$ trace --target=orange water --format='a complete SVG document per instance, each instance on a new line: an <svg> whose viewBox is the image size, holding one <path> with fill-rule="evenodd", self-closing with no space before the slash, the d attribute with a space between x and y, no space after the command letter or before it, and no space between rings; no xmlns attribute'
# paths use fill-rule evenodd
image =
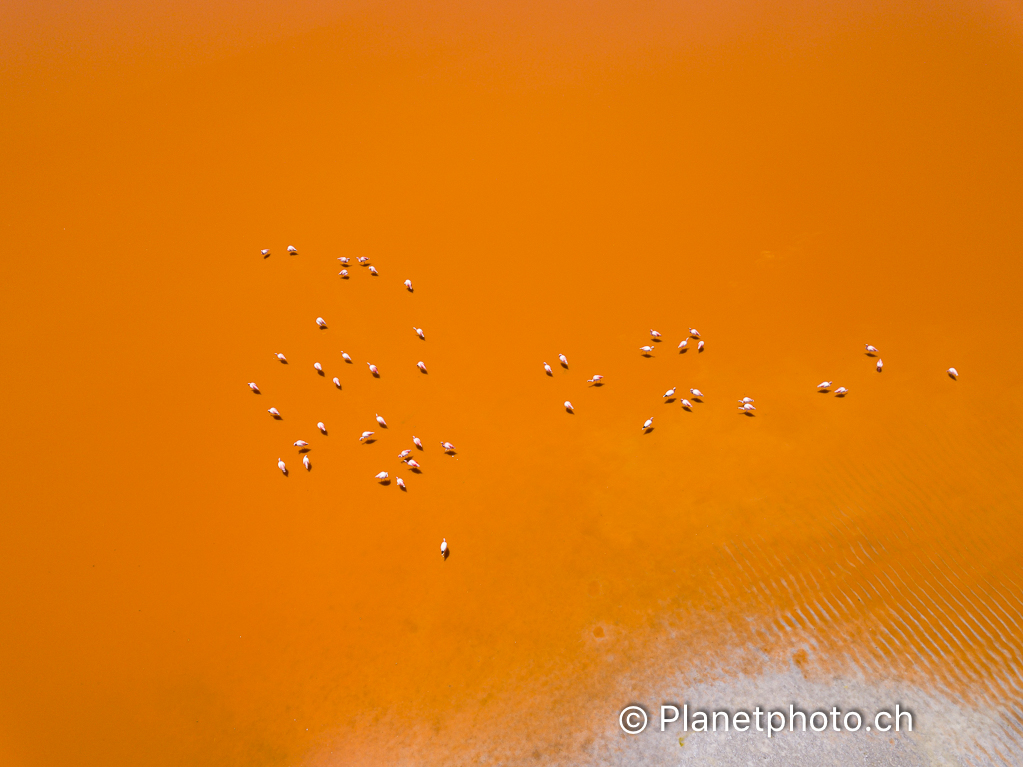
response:
<svg viewBox="0 0 1023 767"><path fill-rule="evenodd" d="M736 3L678 10L665 4L352 6L180 6L63 8L23 3L4 11L2 170L3 523L0 538L0 761L8 765L229 764L386 763L414 740L416 759L433 763L459 745L525 759L569 748L624 702L621 680L651 661L724 664L743 645L824 678L851 668L988 704L1018 711L1023 637L1020 509L1020 278L1023 60L1018 7L750 5ZM660 397L673 385L707 393L690 413ZM425 441L417 476L396 461L415 433ZM353 264L341 282L337 256L371 255L380 277ZM691 325L707 340L705 353L674 349ZM388 420L372 445L357 442L378 412ZM372 481L381 469L406 479L408 493ZM674 650L656 644L668 626L689 639ZM851 389L844 400L814 391L826 379ZM639 355L652 327L665 334L652 358ZM740 416L735 400L755 396L756 417ZM878 345L886 368L879 375L863 344ZM309 473L291 442L311 442Z"/></svg>

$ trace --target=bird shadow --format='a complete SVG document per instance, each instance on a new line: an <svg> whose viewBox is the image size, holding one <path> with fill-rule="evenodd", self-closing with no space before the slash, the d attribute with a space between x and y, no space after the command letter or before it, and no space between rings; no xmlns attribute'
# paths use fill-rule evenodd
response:
<svg viewBox="0 0 1023 767"><path fill-rule="evenodd" d="M270 255L272 254L268 253L263 256L264 260L270 257Z"/></svg>
<svg viewBox="0 0 1023 767"><path fill-rule="evenodd" d="M375 378L380 378L380 373L378 372L371 372L372 376Z"/></svg>
<svg viewBox="0 0 1023 767"><path fill-rule="evenodd" d="M392 483L390 479L379 480L379 484L383 486L388 486Z"/></svg>
<svg viewBox="0 0 1023 767"><path fill-rule="evenodd" d="M290 472L288 469L284 469L282 472L282 473L286 478L290 476Z"/></svg>
<svg viewBox="0 0 1023 767"><path fill-rule="evenodd" d="M422 474L422 473L421 469L413 467L409 467L412 472L416 474Z"/></svg>
<svg viewBox="0 0 1023 767"><path fill-rule="evenodd" d="M271 414L272 418L279 421L282 420L282 416L273 414Z"/></svg>
<svg viewBox="0 0 1023 767"><path fill-rule="evenodd" d="M311 461L309 464L305 466L307 472L311 472L312 466Z"/></svg>
<svg viewBox="0 0 1023 767"><path fill-rule="evenodd" d="M646 435L650 433L655 430L656 427L651 426L644 429L643 434Z"/></svg>
<svg viewBox="0 0 1023 767"><path fill-rule="evenodd" d="M367 440L363 440L363 444L367 445L375 443L376 439L365 439Z"/></svg>
<svg viewBox="0 0 1023 767"><path fill-rule="evenodd" d="M647 358L649 358L653 356L653 355L649 353L645 352L640 355Z"/></svg>
<svg viewBox="0 0 1023 767"><path fill-rule="evenodd" d="M870 352L866 352L865 355L866 356L873 358L877 356L877 354Z"/></svg>
<svg viewBox="0 0 1023 767"><path fill-rule="evenodd" d="M428 371L421 368L419 368L421 374L425 375L429 375Z"/></svg>
<svg viewBox="0 0 1023 767"><path fill-rule="evenodd" d="M325 376L325 372L321 370L318 370L316 371L319 376L323 377Z"/></svg>
<svg viewBox="0 0 1023 767"><path fill-rule="evenodd" d="M279 360L281 364L286 365L288 364L287 360Z"/></svg>
<svg viewBox="0 0 1023 767"><path fill-rule="evenodd" d="M422 451L425 449L421 446L417 446L419 445L415 446L417 450Z"/></svg>
<svg viewBox="0 0 1023 767"><path fill-rule="evenodd" d="M454 457L457 455L457 451L451 450L445 450L445 455L449 456Z"/></svg>
<svg viewBox="0 0 1023 767"><path fill-rule="evenodd" d="M697 351L700 355L701 354L704 352L704 349L702 348L698 348Z"/></svg>
<svg viewBox="0 0 1023 767"><path fill-rule="evenodd" d="M819 389L818 392L820 394L831 394L830 390L826 388L827 389Z"/></svg>
<svg viewBox="0 0 1023 767"><path fill-rule="evenodd" d="M322 331L328 329L328 326L326 325L321 325L317 327Z"/></svg>
<svg viewBox="0 0 1023 767"><path fill-rule="evenodd" d="M566 412L566 413L570 415L575 415L574 410L565 408Z"/></svg>
<svg viewBox="0 0 1023 767"><path fill-rule="evenodd" d="M754 413L746 411L744 411L739 413L739 415L744 416L751 418L757 417Z"/></svg>
<svg viewBox="0 0 1023 767"><path fill-rule="evenodd" d="M691 407L684 405L681 408L687 412L692 412L692 411Z"/></svg>
<svg viewBox="0 0 1023 767"><path fill-rule="evenodd" d="M407 492L407 488L403 485L398 485L399 489L403 492Z"/></svg>
<svg viewBox="0 0 1023 767"><path fill-rule="evenodd" d="M249 389L254 393L252 394L261 395L261 391L257 390L253 390Z"/></svg>
<svg viewBox="0 0 1023 767"><path fill-rule="evenodd" d="M446 561L450 555L450 546L448 549L443 552L442 553L442 557L444 561Z"/></svg>
<svg viewBox="0 0 1023 767"><path fill-rule="evenodd" d="M671 397L664 400L664 404L668 404L672 403L676 401L676 397Z"/></svg>
<svg viewBox="0 0 1023 767"><path fill-rule="evenodd" d="M550 377L553 377L553 373L554 372L545 370L545 374Z"/></svg>
<svg viewBox="0 0 1023 767"><path fill-rule="evenodd" d="M349 279L349 275L341 275L341 277L343 280L347 280Z"/></svg>
<svg viewBox="0 0 1023 767"><path fill-rule="evenodd" d="M344 361L348 364L353 364L353 361L349 359L345 359Z"/></svg>
<svg viewBox="0 0 1023 767"><path fill-rule="evenodd" d="M325 429L320 431L323 436L329 436L329 431Z"/></svg>
<svg viewBox="0 0 1023 767"><path fill-rule="evenodd" d="M844 398L846 395L846 393L837 393L835 394L836 398Z"/></svg>
<svg viewBox="0 0 1023 767"><path fill-rule="evenodd" d="M299 454L304 454L309 452L311 448L305 447L303 447L299 449Z"/></svg>
<svg viewBox="0 0 1023 767"><path fill-rule="evenodd" d="M661 343L663 339L659 338L651 338L651 342L654 343Z"/></svg>
<svg viewBox="0 0 1023 767"><path fill-rule="evenodd" d="M687 353L688 349L689 348L685 347L681 349L679 349L679 354L683 354Z"/></svg>
<svg viewBox="0 0 1023 767"><path fill-rule="evenodd" d="M564 363L560 363L561 367L565 369L566 370L568 370L568 365Z"/></svg>
<svg viewBox="0 0 1023 767"><path fill-rule="evenodd" d="M698 403L703 404L703 399L699 397L693 396L691 401Z"/></svg>
<svg viewBox="0 0 1023 767"><path fill-rule="evenodd" d="M957 381L957 377L951 373L949 373L947 374L949 378L955 381Z"/></svg>
<svg viewBox="0 0 1023 767"><path fill-rule="evenodd" d="M408 292L413 293L415 292L413 288L411 287L407 288L407 290Z"/></svg>

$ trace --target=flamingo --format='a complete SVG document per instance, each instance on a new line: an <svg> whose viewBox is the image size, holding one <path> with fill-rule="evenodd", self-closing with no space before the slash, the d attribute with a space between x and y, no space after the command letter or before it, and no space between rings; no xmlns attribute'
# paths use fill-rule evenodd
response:
<svg viewBox="0 0 1023 767"><path fill-rule="evenodd" d="M339 389L341 388L341 383L338 377L334 377L332 380L335 386Z"/></svg>
<svg viewBox="0 0 1023 767"><path fill-rule="evenodd" d="M883 360L879 359L876 364L876 369L878 373L882 372L883 368Z"/></svg>
<svg viewBox="0 0 1023 767"><path fill-rule="evenodd" d="M958 375L959 375L957 370L955 367L951 367L947 370L947 374L954 379L957 379Z"/></svg>
<svg viewBox="0 0 1023 767"><path fill-rule="evenodd" d="M258 393L256 394L261 393L256 383L250 381L247 385L253 392Z"/></svg>
<svg viewBox="0 0 1023 767"><path fill-rule="evenodd" d="M268 409L268 413L274 417L280 419L281 415L276 407L272 407Z"/></svg>
<svg viewBox="0 0 1023 767"><path fill-rule="evenodd" d="M406 487L404 482L402 478L398 477L400 478L396 478L396 484L398 488L404 491L406 491Z"/></svg>
<svg viewBox="0 0 1023 767"><path fill-rule="evenodd" d="M413 292L413 288L412 283L410 279L406 279L403 284L409 292Z"/></svg>
<svg viewBox="0 0 1023 767"><path fill-rule="evenodd" d="M561 365L567 369L569 367L567 357L563 354L559 354L558 357Z"/></svg>
<svg viewBox="0 0 1023 767"><path fill-rule="evenodd" d="M325 321L322 317L317 317L315 321L317 326L322 329L326 329L327 325Z"/></svg>
<svg viewBox="0 0 1023 767"><path fill-rule="evenodd" d="M279 469L283 474L287 475L287 470L286 465L280 457L277 464Z"/></svg>
<svg viewBox="0 0 1023 767"><path fill-rule="evenodd" d="M688 345L688 338L682 340L678 346L679 351L685 351Z"/></svg>
<svg viewBox="0 0 1023 767"><path fill-rule="evenodd" d="M291 245L287 246L287 252L292 255L296 255L298 253L297 249L294 246Z"/></svg>
<svg viewBox="0 0 1023 767"><path fill-rule="evenodd" d="M653 417L650 417L643 423L642 430L646 430L651 428L652 427Z"/></svg>
<svg viewBox="0 0 1023 767"><path fill-rule="evenodd" d="M412 441L413 439L413 442L419 450L424 450L423 445L421 441L418 437L414 436L413 435Z"/></svg>
<svg viewBox="0 0 1023 767"><path fill-rule="evenodd" d="M673 387L666 391L662 397L665 398L669 398L674 396L677 387L673 385Z"/></svg>
<svg viewBox="0 0 1023 767"><path fill-rule="evenodd" d="M573 407L571 402L566 400L563 404L564 404L564 408L569 412L574 412Z"/></svg>
<svg viewBox="0 0 1023 767"><path fill-rule="evenodd" d="M547 375L552 376L553 374L552 370L549 364L545 362L544 363L544 368L546 372Z"/></svg>
<svg viewBox="0 0 1023 767"><path fill-rule="evenodd" d="M359 441L362 442L370 437L374 435L375 432L371 431L365 431L360 435Z"/></svg>
<svg viewBox="0 0 1023 767"><path fill-rule="evenodd" d="M692 396L701 398L705 396L704 395L699 389L695 388L691 388L690 391L692 395Z"/></svg>
<svg viewBox="0 0 1023 767"><path fill-rule="evenodd" d="M424 362L422 361L418 361L416 367L423 373L428 373L427 369Z"/></svg>
<svg viewBox="0 0 1023 767"><path fill-rule="evenodd" d="M305 455L303 458L303 464L307 471L311 471L311 462L309 456Z"/></svg>

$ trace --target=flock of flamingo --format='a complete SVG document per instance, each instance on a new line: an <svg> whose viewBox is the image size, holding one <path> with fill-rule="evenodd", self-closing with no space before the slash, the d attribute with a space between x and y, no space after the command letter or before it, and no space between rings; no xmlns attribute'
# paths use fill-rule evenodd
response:
<svg viewBox="0 0 1023 767"><path fill-rule="evenodd" d="M691 339L696 341L697 353L704 353L706 346L699 331L689 327L688 334L677 346L679 353L687 353ZM397 458L414 473L420 473L420 465L412 455L412 449L405 448ZM833 380L820 382L816 388L820 393L831 393L840 398L848 394L849 388L840 386L832 391ZM694 402L703 402L704 393L698 388L689 388L691 399L681 398L681 406L691 412ZM752 416L756 410L753 397L745 396L738 400L738 409L742 415ZM292 444L299 449L305 469L309 471L312 467L308 454L310 444L300 438ZM367 256L360 256L356 260L359 265L365 267L372 277L380 274ZM337 258L343 267L338 275L344 280L349 280L350 257ZM373 477L382 485L390 485L390 473L382 470ZM674 402L677 387L673 386L661 396L667 402ZM362 431L359 442L369 443L373 441L375 431ZM868 343L864 345L867 356L877 357L880 353L877 347ZM651 357L657 348L652 345L645 345L639 348L644 357ZM605 376L597 374L586 381L593 386L602 386ZM455 454L455 445L446 441L440 441L445 454ZM647 434L652 430L654 417L650 416L640 427ZM663 335L656 330L650 329L651 343L660 343ZM443 539L440 547L442 557L446 560L450 553L447 541ZM282 415L276 407L270 407L267 412L276 420L283 420ZM279 457L277 465L282 474L289 476L287 464ZM419 452L425 448L419 437L412 435L412 443ZM379 369L374 364L367 362L370 374L376 378L380 377ZM558 354L560 366L567 370L569 366L566 354ZM401 491L408 492L403 478L396 477L394 482ZM959 374L955 367L949 367L946 372L950 378L957 381ZM378 414L374 417L379 427L387 429L386 420ZM315 324L321 329L327 329L327 322L321 317L316 317ZM554 373L550 365L545 361L542 365L547 376L552 377ZM248 388L259 395L261 391L256 382L248 382ZM423 328L412 327L419 339L426 340ZM278 351L274 356L282 364L288 364L286 356ZM411 281L407 278L402 285L409 293L414 292ZM574 406L567 400L562 404L568 413L574 413ZM884 362L878 357L875 367L878 373L883 372ZM327 435L326 425L321 421L315 425L322 434ZM314 362L313 367L321 377L324 373L320 362ZM423 373L428 372L424 362L419 360L415 365ZM298 255L297 247L289 245L286 250L289 255ZM270 249L261 249L261 255L265 259L271 255ZM353 362L348 354L342 350L342 357L348 364ZM332 383L340 389L341 383L338 377L333 377Z"/></svg>

